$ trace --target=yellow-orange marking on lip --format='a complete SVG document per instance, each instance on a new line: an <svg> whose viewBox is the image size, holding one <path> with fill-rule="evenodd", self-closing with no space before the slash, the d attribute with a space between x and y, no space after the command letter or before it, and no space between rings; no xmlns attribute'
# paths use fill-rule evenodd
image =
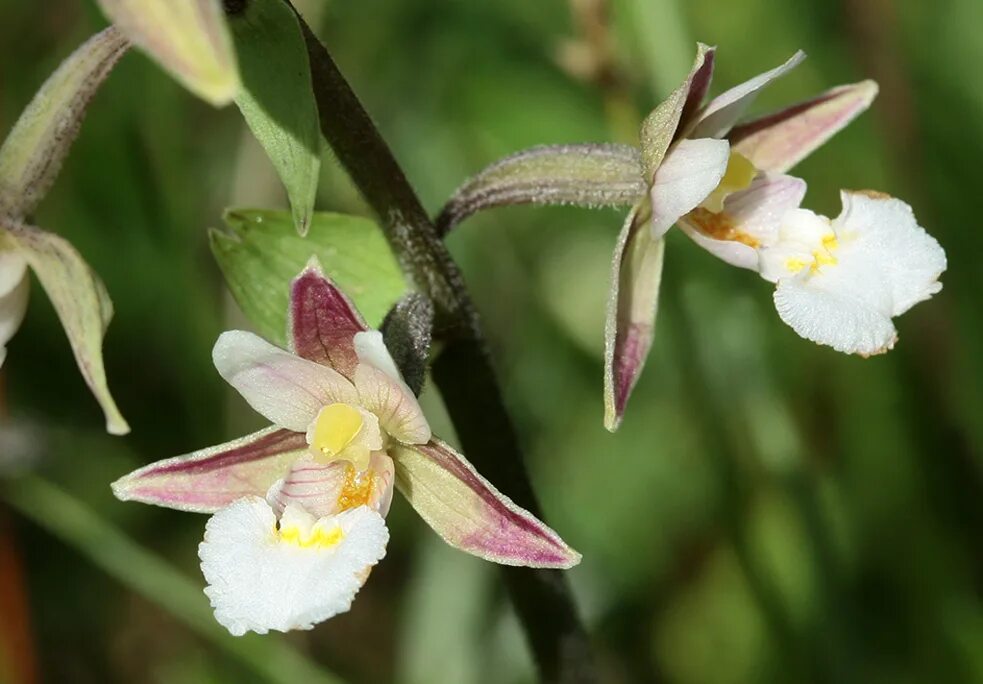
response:
<svg viewBox="0 0 983 684"><path fill-rule="evenodd" d="M753 248L759 247L760 243L756 238L739 230L735 225L731 216L725 213L714 213L703 207L698 207L689 214L690 221L703 233L709 237L718 240L739 242Z"/></svg>
<svg viewBox="0 0 983 684"><path fill-rule="evenodd" d="M368 505L372 497L374 488L374 478L371 469L359 474L353 465L349 464L346 467L344 484L338 498L338 506L342 511L364 505Z"/></svg>
<svg viewBox="0 0 983 684"><path fill-rule="evenodd" d="M838 260L833 253L839 246L837 238L833 235L827 235L822 240L822 248L813 252L814 261L810 268L812 273L817 273L822 266L837 264Z"/></svg>
<svg viewBox="0 0 983 684"><path fill-rule="evenodd" d="M731 151L723 177L717 186L703 202L702 206L715 213L723 211L724 202L729 195L748 188L756 177L757 171L752 162L740 153Z"/></svg>
<svg viewBox="0 0 983 684"><path fill-rule="evenodd" d="M280 541L303 548L330 548L337 545L345 537L341 527L335 526L327 530L316 524L307 534L302 534L298 526L283 527L276 531Z"/></svg>

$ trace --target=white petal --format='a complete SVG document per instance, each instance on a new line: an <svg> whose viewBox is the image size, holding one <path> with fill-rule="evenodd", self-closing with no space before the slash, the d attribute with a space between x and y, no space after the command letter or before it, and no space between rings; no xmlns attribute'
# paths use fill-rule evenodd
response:
<svg viewBox="0 0 983 684"><path fill-rule="evenodd" d="M817 287L813 279L786 278L778 282L774 295L775 305L781 319L795 330L799 335L816 343L827 345L840 352L870 355L885 352L892 348L897 338L890 316L854 297L853 283L847 283L837 279L834 283L827 282L825 287Z"/></svg>
<svg viewBox="0 0 983 684"><path fill-rule="evenodd" d="M255 410L277 425L298 432L305 432L323 406L334 402L357 404L357 395L352 384L335 370L297 356L279 348L251 333L242 331L228 331L220 336L213 350L214 364L224 379L237 389Z"/></svg>
<svg viewBox="0 0 983 684"><path fill-rule="evenodd" d="M384 341L382 333L377 330L367 330L355 334L353 343L359 362L367 363L383 371L392 378L402 382L403 378L394 361Z"/></svg>
<svg viewBox="0 0 983 684"><path fill-rule="evenodd" d="M884 195L843 192L844 211L832 224L837 244L829 252L837 261L801 272L799 277L781 279L775 293L775 300L780 316L802 336L843 352L867 355L884 352L892 348L897 336L891 319L940 290L941 286L937 279L946 266L944 250L918 225L908 204ZM809 220L809 212L799 211L790 216L794 225L784 226L781 233L790 235L792 249L815 239L831 226L818 216Z"/></svg>
<svg viewBox="0 0 983 684"><path fill-rule="evenodd" d="M765 247L775 242L783 218L790 211L798 207L807 191L805 182L795 177L776 174L760 174L746 190L736 192L726 198L722 212L714 214L703 209L697 209L682 220L679 225L689 237L706 250L728 263L743 268L758 269L758 248Z"/></svg>
<svg viewBox="0 0 983 684"><path fill-rule="evenodd" d="M363 363L356 368L354 375L354 382L357 389L361 406L375 414L382 428L395 439L405 444L421 444L429 441L431 434L429 425L415 396L403 382L395 380L383 371L371 365Z"/></svg>
<svg viewBox="0 0 983 684"><path fill-rule="evenodd" d="M729 158L729 143L721 140L702 139L698 140L681 140L670 150L655 173L650 193L652 208L651 230L655 239L659 238L682 216L698 206L720 183L726 170Z"/></svg>
<svg viewBox="0 0 983 684"><path fill-rule="evenodd" d="M0 297L7 295L22 281L25 276L27 268L27 262L20 252L12 249L0 250Z"/></svg>
<svg viewBox="0 0 983 684"><path fill-rule="evenodd" d="M30 280L26 272L26 263L18 254L11 252L0 252L0 355L0 367L6 355L5 345L12 338L19 328L26 312L29 296Z"/></svg>
<svg viewBox="0 0 983 684"><path fill-rule="evenodd" d="M845 249L849 247L863 251L867 259L876 264L879 274L891 292L891 316L900 315L917 303L927 299L942 289L938 279L947 266L945 251L917 222L909 205L897 199L872 193L848 192L842 194L843 212L833 223L833 227Z"/></svg>
<svg viewBox="0 0 983 684"><path fill-rule="evenodd" d="M771 70L758 75L747 81L726 91L709 102L699 118L698 122L688 136L693 138L706 137L722 137L737 123L760 91L771 82L789 71L800 63L806 57L802 51L798 51L782 65Z"/></svg>
<svg viewBox="0 0 983 684"><path fill-rule="evenodd" d="M276 529L276 515L262 498L250 497L236 502L216 513L207 523L204 540L199 547L203 573L209 585L205 590L219 622L237 637L251 630L262 634L272 630L311 629L315 624L348 610L372 567L384 557L389 535L382 517L365 506L316 521L326 531L339 527L342 536L336 545L326 547L317 545L305 547L282 540ZM299 523L312 520L312 516L290 506L283 516Z"/></svg>

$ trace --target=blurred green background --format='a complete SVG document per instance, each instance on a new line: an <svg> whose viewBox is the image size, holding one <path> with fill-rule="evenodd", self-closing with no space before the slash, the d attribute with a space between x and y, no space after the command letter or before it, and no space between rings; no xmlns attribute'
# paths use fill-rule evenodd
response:
<svg viewBox="0 0 983 684"><path fill-rule="evenodd" d="M507 153L540 143L633 140L639 119L685 74L697 40L720 46L714 93L779 63L800 47L811 59L762 95L755 110L766 111L840 83L875 77L882 91L872 110L795 170L809 182L808 206L835 217L839 188L873 188L903 197L949 253L943 293L899 319L900 343L891 354L863 361L799 339L772 311L769 283L720 263L677 234L671 234L656 342L623 427L614 437L601 427L602 326L611 252L622 212L532 208L499 209L466 222L449 240L479 307L548 519L585 558L570 575L597 651L603 681L720 684L751 682L983 682L983 320L980 304L983 239L976 205L983 185L983 44L980 0L610 0L499 0L493 4L453 0L307 1L303 6L377 122L430 210L435 211L465 177ZM107 437L51 307L39 288L2 371L8 416L0 434L0 487L14 507L0 502L0 682L293 682L322 681L481 684L534 681L530 658L494 568L445 547L402 501L393 508L391 548L349 613L306 633L236 641L212 624L195 555L206 518L114 501L107 484L137 466L238 435L258 422L211 368L210 348L221 329L244 325L209 253L206 232L226 206L286 206L271 169L233 108L218 112L195 100L140 54L127 56L95 100L62 176L35 219L70 239L104 278L117 309L105 346L110 384L134 430L126 439ZM7 131L39 85L72 49L105 23L91 2L0 0L0 131ZM318 208L366 214L357 193L327 155ZM440 433L450 434L437 395L425 399Z"/></svg>

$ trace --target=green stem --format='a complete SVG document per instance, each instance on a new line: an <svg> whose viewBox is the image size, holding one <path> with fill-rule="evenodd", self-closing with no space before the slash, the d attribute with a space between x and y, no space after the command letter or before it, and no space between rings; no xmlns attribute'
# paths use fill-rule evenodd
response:
<svg viewBox="0 0 983 684"><path fill-rule="evenodd" d="M518 504L542 518L513 425L506 409L476 314L459 271L394 156L328 52L301 17L307 42L322 133L382 223L387 237L402 266L417 288L434 302L435 311L435 333L445 345L432 367L433 377L444 398L455 429L470 460L491 481ZM588 637L581 624L567 579L561 571L502 567L506 587L524 629L543 681L568 683L596 681Z"/></svg>
<svg viewBox="0 0 983 684"><path fill-rule="evenodd" d="M232 637L219 626L202 595L200 585L136 543L69 494L43 479L30 475L15 479L3 494L12 508L76 549L108 574L168 612L192 630L269 681L290 684L309 682L316 684L341 684L341 680L317 667L284 640L268 636L250 635L238 638Z"/></svg>

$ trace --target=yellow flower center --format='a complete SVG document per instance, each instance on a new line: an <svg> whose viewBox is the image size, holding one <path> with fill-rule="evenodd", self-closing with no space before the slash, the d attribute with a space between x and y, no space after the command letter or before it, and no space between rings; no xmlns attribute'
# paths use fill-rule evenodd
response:
<svg viewBox="0 0 983 684"><path fill-rule="evenodd" d="M363 425L363 418L360 412L354 407L348 404L340 403L335 403L324 407L317 416L312 436L311 445L317 454L322 457L318 460L330 461L339 455L357 436Z"/></svg>
<svg viewBox="0 0 983 684"><path fill-rule="evenodd" d="M711 212L718 213L723 210L724 202L729 195L749 187L757 174L757 170L752 162L738 152L731 151L726 169L722 179L714 191L702 202L701 206Z"/></svg>
<svg viewBox="0 0 983 684"><path fill-rule="evenodd" d="M793 257L786 260L784 265L787 270L792 273L797 273L809 265L811 275L817 273L823 265L834 265L839 262L834 253L839 248L839 243L835 235L830 234L823 237L821 241L821 246L812 252L812 259L811 263L799 257Z"/></svg>
<svg viewBox="0 0 983 684"><path fill-rule="evenodd" d="M360 474L353 465L347 465L344 484L338 498L338 505L341 510L346 510L369 504L374 492L374 473L370 470Z"/></svg>
<svg viewBox="0 0 983 684"><path fill-rule="evenodd" d="M310 530L303 530L297 525L282 525L277 531L278 538L281 542L304 548L331 548L340 543L344 537L344 533L340 527L336 525L327 530L319 524L315 524Z"/></svg>

